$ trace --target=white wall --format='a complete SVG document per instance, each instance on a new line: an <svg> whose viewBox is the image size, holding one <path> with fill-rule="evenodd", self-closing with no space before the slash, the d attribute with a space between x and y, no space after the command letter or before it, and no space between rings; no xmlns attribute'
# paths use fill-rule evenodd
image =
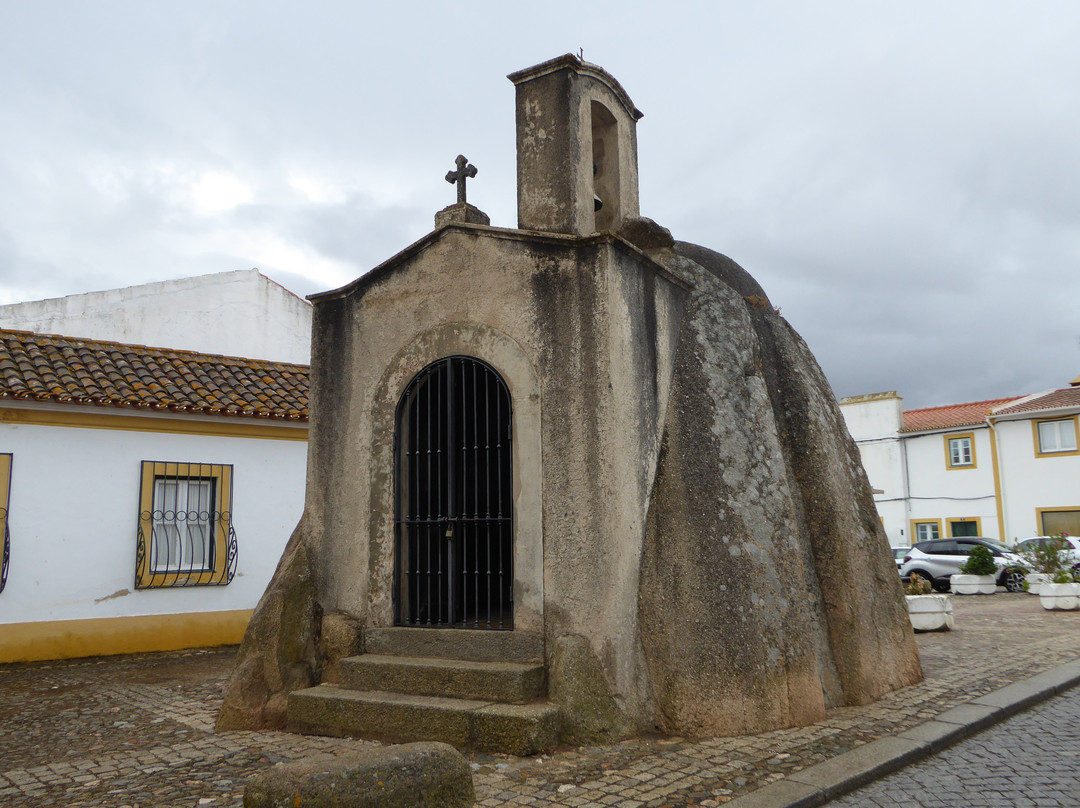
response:
<svg viewBox="0 0 1080 808"><path fill-rule="evenodd" d="M235 438L2 423L0 427L0 452L13 454L9 516L11 559L6 589L0 596L0 623L252 609L266 587L287 540L301 515L304 497L306 450L305 441ZM237 573L231 585L221 586L135 590L134 580L141 460L231 464L233 468L233 519L239 546Z"/></svg>
<svg viewBox="0 0 1080 808"><path fill-rule="evenodd" d="M989 428L966 428L905 437L905 446L907 454L910 498L908 520L941 520L941 538L949 535L947 519L979 518L981 526L980 535L989 538L999 538L991 446ZM974 433L975 467L950 469L946 459L945 441L947 436L953 436Z"/></svg>
<svg viewBox="0 0 1080 808"><path fill-rule="evenodd" d="M1005 519L1009 543L1040 534L1041 530L1037 517L1037 508L1080 508L1080 455L1050 456L1037 457L1031 419L996 422L1001 462L1002 486L1007 495Z"/></svg>
<svg viewBox="0 0 1080 808"><path fill-rule="evenodd" d="M906 528L906 482L904 474L903 448L898 432L902 422L902 399L895 393L883 393L842 399L840 406L851 436L856 440L871 487L877 491L874 496L878 512L891 545L902 546L910 544Z"/></svg>
<svg viewBox="0 0 1080 808"><path fill-rule="evenodd" d="M14 329L278 361L307 364L310 358L311 305L255 270L242 270L37 301L0 306L0 327Z"/></svg>

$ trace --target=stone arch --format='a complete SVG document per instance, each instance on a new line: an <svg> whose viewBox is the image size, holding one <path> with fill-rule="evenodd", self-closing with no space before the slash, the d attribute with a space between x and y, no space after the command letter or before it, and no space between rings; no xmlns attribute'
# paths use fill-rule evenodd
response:
<svg viewBox="0 0 1080 808"><path fill-rule="evenodd" d="M538 632L543 628L543 579L542 472L539 380L527 353L515 340L491 327L471 322L444 323L418 334L395 354L380 380L373 402L371 442L372 469L370 510L372 514L370 548L369 626L390 626L394 624L393 593L394 563L394 498L393 475L384 472L393 467L393 436L399 399L415 375L436 360L457 355L475 357L488 365L501 376L508 390L513 411L512 434L512 483L514 579L514 630Z"/></svg>
<svg viewBox="0 0 1080 808"><path fill-rule="evenodd" d="M619 127L616 118L606 106L597 100L592 100L590 104L591 118L592 164L593 186L595 203L595 227L597 231L613 229L622 223L620 176L620 152Z"/></svg>

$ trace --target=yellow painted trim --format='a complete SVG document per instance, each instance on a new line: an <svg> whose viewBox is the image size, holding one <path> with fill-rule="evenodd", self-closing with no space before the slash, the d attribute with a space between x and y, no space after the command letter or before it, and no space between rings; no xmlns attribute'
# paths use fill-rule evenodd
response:
<svg viewBox="0 0 1080 808"><path fill-rule="evenodd" d="M1066 506L1064 507L1054 507L1036 508L1036 515L1037 519L1036 522L1040 535L1048 535L1045 531L1043 523L1043 514L1046 512L1080 512L1080 507L1072 506Z"/></svg>
<svg viewBox="0 0 1080 808"><path fill-rule="evenodd" d="M929 519L913 519L909 520L909 528L910 544L915 545L913 544L924 539L919 538L917 533L916 526L920 524L936 524L938 531L938 538L947 538L942 531L942 519Z"/></svg>
<svg viewBox="0 0 1080 808"><path fill-rule="evenodd" d="M995 502L998 524L998 538L1002 543L1006 541L1005 533L1004 502L1001 483L1001 475L999 466L997 442L995 429L991 427L989 436L990 440L994 488Z"/></svg>
<svg viewBox="0 0 1080 808"><path fill-rule="evenodd" d="M974 432L969 432L965 433L955 433L943 435L946 464L946 468L950 470L965 470L977 468L976 444ZM953 464L950 448L950 441L964 438L968 439L970 443L971 457L971 464Z"/></svg>
<svg viewBox="0 0 1080 808"><path fill-rule="evenodd" d="M9 549L7 531L10 502L10 486L12 466L12 453L0 454L0 554Z"/></svg>
<svg viewBox="0 0 1080 808"><path fill-rule="evenodd" d="M951 528L953 524L962 523L975 522L977 530L975 536L980 538L984 535L982 532L981 517L950 517L945 520L946 524L947 534L944 538L967 538L965 537L953 537Z"/></svg>
<svg viewBox="0 0 1080 808"><path fill-rule="evenodd" d="M239 644L253 612L249 609L212 612L0 624L0 663L19 662L172 650Z"/></svg>
<svg viewBox="0 0 1080 808"><path fill-rule="evenodd" d="M227 574L227 561L232 505L232 465L143 461L141 470L139 528L146 546L136 570L136 589L186 585L214 585L223 582ZM213 526L215 551L213 569L183 575L184 581L180 582L181 572L155 572L150 567L150 545L153 534L154 492L157 477L215 479L216 513L220 514Z"/></svg>
<svg viewBox="0 0 1080 808"><path fill-rule="evenodd" d="M239 420L225 420L221 423L174 418L161 418L93 412L87 413L0 407L0 423L28 425L122 430L126 431L204 435L208 436L306 441L308 436L306 425L293 427L262 423L249 423Z"/></svg>
<svg viewBox="0 0 1080 808"><path fill-rule="evenodd" d="M1035 456L1038 458L1061 457L1080 455L1080 425L1078 416L1066 417L1032 419L1032 425ZM1077 448L1073 450L1042 452L1039 434L1039 427L1040 423L1057 422L1064 422L1072 420Z"/></svg>

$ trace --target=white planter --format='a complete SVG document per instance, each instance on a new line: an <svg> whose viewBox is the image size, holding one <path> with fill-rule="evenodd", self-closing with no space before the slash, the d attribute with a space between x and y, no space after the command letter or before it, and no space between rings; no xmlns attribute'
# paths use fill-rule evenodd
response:
<svg viewBox="0 0 1080 808"><path fill-rule="evenodd" d="M952 593L961 595L994 594L996 590L996 576L992 575L981 576L975 575L953 574L951 578L951 589Z"/></svg>
<svg viewBox="0 0 1080 808"><path fill-rule="evenodd" d="M915 631L947 631L952 629L954 625L953 608L949 595L939 594L918 595L906 596L910 622Z"/></svg>
<svg viewBox="0 0 1080 808"><path fill-rule="evenodd" d="M1031 573L1026 576L1026 582L1028 586L1027 590L1028 594L1035 595L1040 594L1041 587L1050 581L1050 575L1043 573Z"/></svg>
<svg viewBox="0 0 1080 808"><path fill-rule="evenodd" d="M1080 608L1080 583L1064 583L1060 584L1047 582L1042 585L1039 596L1040 604L1045 610L1075 610Z"/></svg>

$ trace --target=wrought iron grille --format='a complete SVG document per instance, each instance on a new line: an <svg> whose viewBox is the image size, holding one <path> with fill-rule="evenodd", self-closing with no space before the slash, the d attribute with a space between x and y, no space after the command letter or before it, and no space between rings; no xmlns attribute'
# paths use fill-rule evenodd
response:
<svg viewBox="0 0 1080 808"><path fill-rule="evenodd" d="M2 520L4 528L3 533L2 563L0 563L0 593L2 593L6 585L8 574L10 558L10 534L7 519L7 508L0 508L0 520Z"/></svg>
<svg viewBox="0 0 1080 808"><path fill-rule="evenodd" d="M513 629L513 536L511 444L512 411L509 391L499 374L487 364L472 357L452 356L429 365L412 380L399 401L396 424L395 531L395 616L398 625L498 629Z"/></svg>
<svg viewBox="0 0 1080 808"><path fill-rule="evenodd" d="M142 463L142 480L136 554L136 588L175 587L207 585L227 585L234 577L238 556L237 540L231 517L231 466L212 464L149 462Z"/></svg>

